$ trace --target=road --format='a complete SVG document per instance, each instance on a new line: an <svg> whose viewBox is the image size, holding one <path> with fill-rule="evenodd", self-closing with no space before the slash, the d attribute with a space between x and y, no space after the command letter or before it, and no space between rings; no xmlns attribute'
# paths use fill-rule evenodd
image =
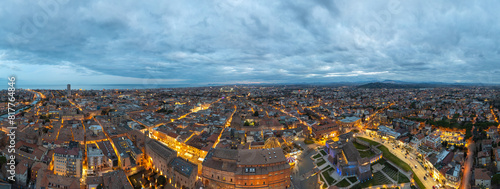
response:
<svg viewBox="0 0 500 189"><path fill-rule="evenodd" d="M464 173L462 181L460 188L463 189L470 189L470 184L469 184L472 172L473 160L474 158L475 144L472 140L468 139L470 140L468 146L468 152L466 161L464 165Z"/></svg>
<svg viewBox="0 0 500 189"><path fill-rule="evenodd" d="M400 149L402 148L397 148L393 149L393 144L379 138L373 138L367 135L362 134L362 136L380 143L389 149L390 152L409 165L413 171L424 185L426 189L427 188L432 188L432 186L435 186L439 184L431 178L427 177L427 180L424 180L424 177L427 172L424 167L421 166L418 162L414 153L410 153L410 155L409 156L405 158L406 150ZM417 164L417 168L413 167ZM413 178L408 178L411 179Z"/></svg>
<svg viewBox="0 0 500 189"><path fill-rule="evenodd" d="M304 151L298 156L295 168L292 171L292 175L293 179L292 180L293 188L296 189L316 188L320 188L320 187L318 183L318 175L316 175L312 176L305 180L301 180L300 181L299 176L308 172L312 170L315 166L310 156L311 156L318 152L315 150L318 145L316 144L311 144L307 145L303 142L305 138L301 137L295 142L304 148Z"/></svg>

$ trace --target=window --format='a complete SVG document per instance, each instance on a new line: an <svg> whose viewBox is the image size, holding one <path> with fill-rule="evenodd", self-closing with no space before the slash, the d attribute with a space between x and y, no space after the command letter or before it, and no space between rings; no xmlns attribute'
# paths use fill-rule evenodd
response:
<svg viewBox="0 0 500 189"><path fill-rule="evenodd" d="M263 185L265 185L265 181L264 180Z"/></svg>
<svg viewBox="0 0 500 189"><path fill-rule="evenodd" d="M247 173L251 172L249 173L254 173L256 170L256 168L245 168L245 172Z"/></svg>
<svg viewBox="0 0 500 189"><path fill-rule="evenodd" d="M232 182L233 181L231 177L230 182Z"/></svg>

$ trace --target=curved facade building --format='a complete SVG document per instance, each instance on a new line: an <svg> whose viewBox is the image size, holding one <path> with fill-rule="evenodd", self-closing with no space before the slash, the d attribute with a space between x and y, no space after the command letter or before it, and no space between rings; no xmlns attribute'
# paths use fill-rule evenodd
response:
<svg viewBox="0 0 500 189"><path fill-rule="evenodd" d="M210 188L286 188L290 187L290 176L291 172L290 167L281 148L272 148L270 149L242 149L238 150L226 149L211 149L208 154L203 163L202 174L202 180L205 187Z"/></svg>

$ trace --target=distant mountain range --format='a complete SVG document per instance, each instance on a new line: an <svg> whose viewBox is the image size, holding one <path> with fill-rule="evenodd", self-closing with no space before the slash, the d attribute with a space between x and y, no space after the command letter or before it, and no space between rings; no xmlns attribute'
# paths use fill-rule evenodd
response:
<svg viewBox="0 0 500 189"><path fill-rule="evenodd" d="M497 85L491 84L469 83L454 83L432 82L424 82L420 83L412 82L397 81L391 80L384 80L386 81L378 82L374 82L363 84L358 86L358 88L382 88L395 89L399 88L403 89L410 88L428 88L447 87L460 87L481 86L499 86Z"/></svg>
<svg viewBox="0 0 500 189"><path fill-rule="evenodd" d="M190 84L160 84L156 85L132 84L75 84L71 86L75 88L90 89L134 89L157 88L172 88L195 87L211 87L234 86L261 86L272 87L285 86L289 88L318 87L336 87L349 86L361 88L370 88L374 89L379 88L397 89L422 88L456 87L468 87L477 86L490 87L500 89L500 84L469 83L455 83L433 82L415 82L392 80L367 80L363 81L349 81L327 82L309 82L287 83L283 83L239 84L218 84L214 83L202 85ZM43 84L39 85L34 84L28 85L24 84L20 84L16 80L16 89L26 88L37 89L51 89L62 90L66 89L66 84L51 84L47 85ZM4 90L8 88L8 80L5 78L0 78L0 83L5 83L0 86L0 90Z"/></svg>
<svg viewBox="0 0 500 189"><path fill-rule="evenodd" d="M390 83L380 82L375 82L373 83L364 84L357 87L360 88L368 88L372 89L379 88L386 88L390 89L401 88L433 88L438 86L435 84L409 84L411 83L405 84Z"/></svg>

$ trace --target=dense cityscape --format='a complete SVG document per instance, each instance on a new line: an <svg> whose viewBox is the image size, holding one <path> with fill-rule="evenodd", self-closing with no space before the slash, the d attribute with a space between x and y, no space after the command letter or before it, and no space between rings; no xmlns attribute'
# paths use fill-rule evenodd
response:
<svg viewBox="0 0 500 189"><path fill-rule="evenodd" d="M500 189L500 21L500 1L342 0L211 0L171 0L167 1L107 0L78 1L62 0L1 0L0 5L0 119L0 189L455 189Z"/></svg>
<svg viewBox="0 0 500 189"><path fill-rule="evenodd" d="M42 90L18 89L15 119L16 131L15 154L15 181L9 181L8 148L9 118L2 116L1 148L2 152L0 178L17 188L283 188L463 188L469 187L494 188L500 186L500 140L498 126L500 89L493 87L471 87L409 88L404 89L361 86L247 86L243 85L212 87L127 90L89 90L73 89L69 83L66 90ZM0 96L2 115L7 111L7 93Z"/></svg>

